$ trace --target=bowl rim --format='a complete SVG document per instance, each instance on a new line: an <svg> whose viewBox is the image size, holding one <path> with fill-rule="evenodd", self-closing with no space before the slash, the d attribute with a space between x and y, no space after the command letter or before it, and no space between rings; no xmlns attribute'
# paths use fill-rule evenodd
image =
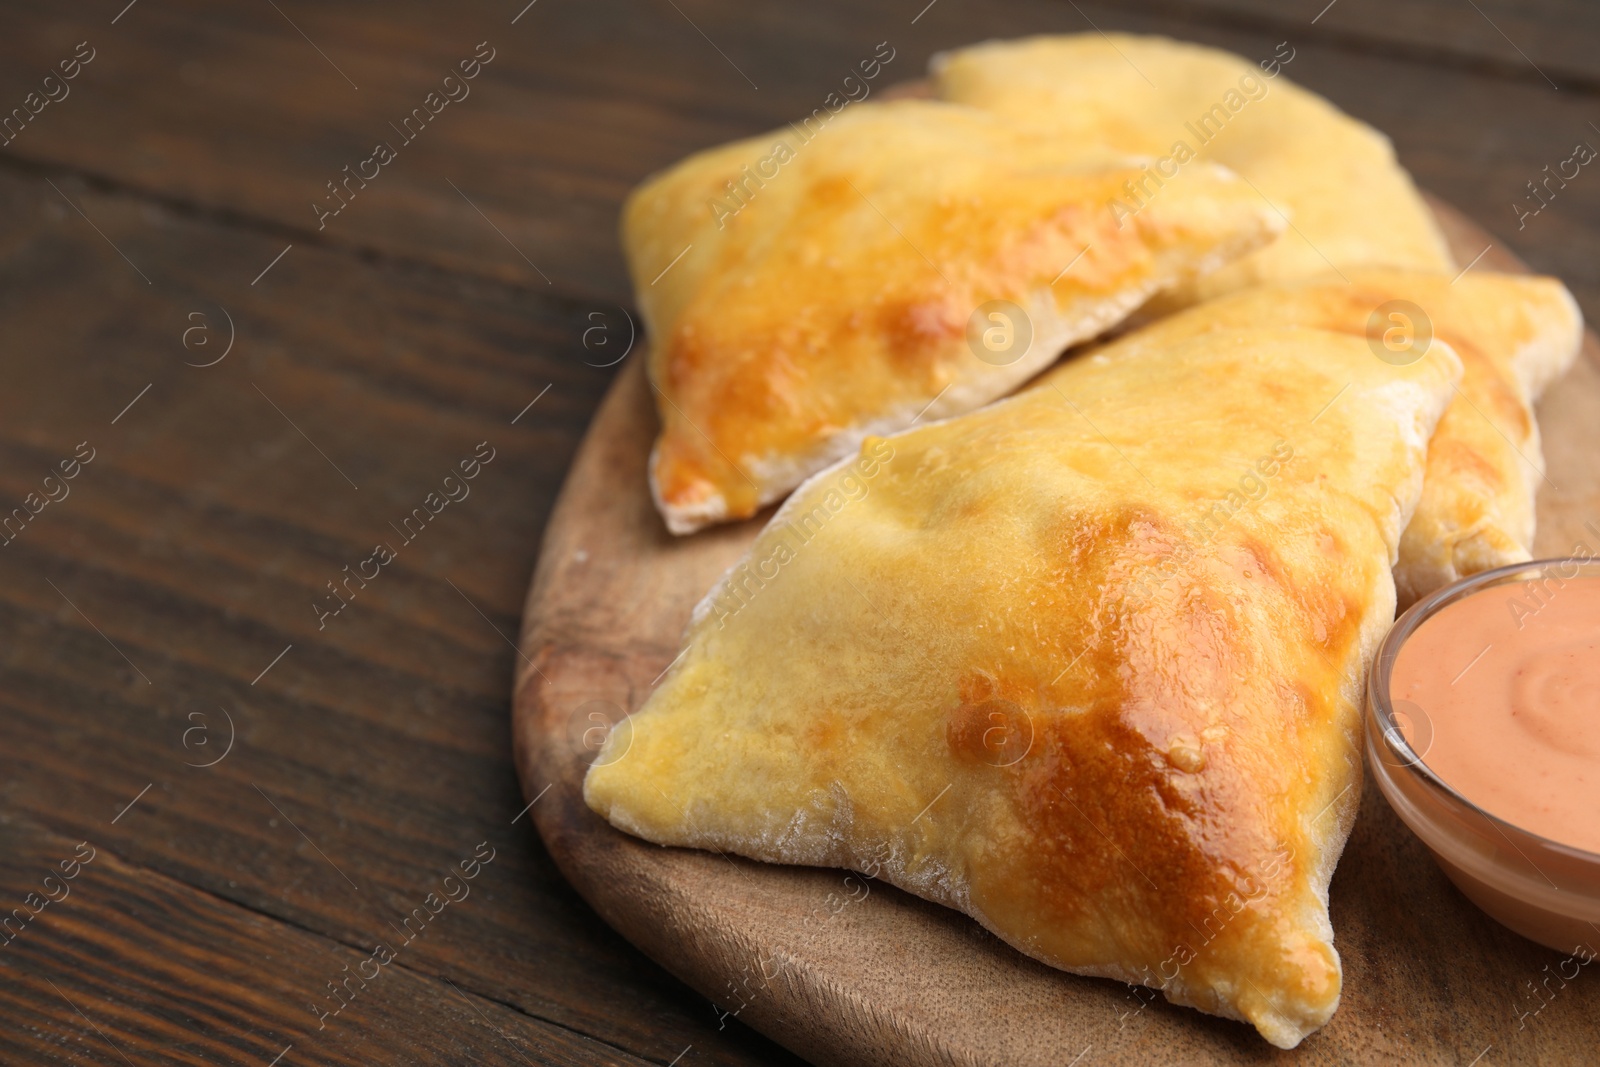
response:
<svg viewBox="0 0 1600 1067"><path fill-rule="evenodd" d="M1377 760L1387 765L1384 771L1374 768L1373 774L1410 774L1443 795L1446 800L1478 815L1510 841L1505 831L1511 830L1554 852L1580 862L1600 866L1600 853L1545 836L1487 811L1444 780L1413 749L1395 718L1390 689L1391 675L1401 647L1417 629L1446 606L1486 588L1506 583L1505 579L1531 571L1543 573L1557 566L1576 566L1572 575L1557 575L1564 582L1583 576L1586 568L1600 578L1600 555L1539 558L1505 565L1456 580L1419 599L1398 618L1380 644L1369 669L1365 718L1375 728L1378 739L1368 737L1373 749L1385 744L1397 762ZM1535 871L1549 880L1535 865Z"/></svg>

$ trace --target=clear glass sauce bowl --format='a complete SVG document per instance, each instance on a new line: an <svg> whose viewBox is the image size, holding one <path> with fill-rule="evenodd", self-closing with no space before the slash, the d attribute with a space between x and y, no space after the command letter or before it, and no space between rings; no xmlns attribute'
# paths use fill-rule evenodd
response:
<svg viewBox="0 0 1600 1067"><path fill-rule="evenodd" d="M1465 895L1489 915L1523 936L1566 954L1584 946L1600 946L1600 855L1532 833L1484 810L1458 792L1427 765L1422 724L1408 722L1406 710L1396 710L1391 693L1391 675L1401 647L1420 626L1448 605L1492 586L1535 581L1553 591L1575 578L1600 576L1600 560L1573 558L1540 560L1498 568L1453 583L1420 600L1402 615L1381 645L1368 675L1364 729L1368 766L1393 810L1433 853L1440 866ZM1415 751L1403 731L1408 728L1417 734L1422 753Z"/></svg>

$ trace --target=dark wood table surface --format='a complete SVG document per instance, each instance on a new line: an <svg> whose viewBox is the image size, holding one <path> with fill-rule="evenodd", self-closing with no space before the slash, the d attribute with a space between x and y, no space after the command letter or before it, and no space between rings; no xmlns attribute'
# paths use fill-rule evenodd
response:
<svg viewBox="0 0 1600 1067"><path fill-rule="evenodd" d="M0 115L23 108L0 130L0 620L0 1063L768 1064L794 1058L715 1010L609 930L562 880L531 828L511 765L508 705L520 608L554 494L632 331L616 214L631 185L684 153L806 114L883 40L895 50L882 82L918 77L934 51L988 37L1097 28L1169 33L1264 58L1289 41L1289 75L1389 133L1420 183L1472 215L1536 268L1563 276L1591 316L1600 315L1600 171L1585 166L1535 214L1527 185L1600 138L1600 9L1585 0L1142 0L1116 5L1038 0L830 0L782 5L725 0L479 0L437 5L275 0L94 0L81 4L9 3L0 22ZM409 140L397 128L417 107L430 117Z"/></svg>

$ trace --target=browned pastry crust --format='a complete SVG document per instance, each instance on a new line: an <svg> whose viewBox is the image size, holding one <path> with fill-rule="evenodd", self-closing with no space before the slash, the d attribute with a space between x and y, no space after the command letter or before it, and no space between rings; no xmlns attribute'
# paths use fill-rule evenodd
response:
<svg viewBox="0 0 1600 1067"><path fill-rule="evenodd" d="M651 463L652 488L669 528L683 534L710 523L747 516L858 446L865 437L973 409L1014 389L1055 359L1067 345L1096 336L1164 287L1182 282L1262 245L1283 228L1283 218L1246 185L1215 165L1197 164L1147 209L1124 219L1110 209L1124 183L1139 176L1137 161L1026 129L995 115L950 104L910 101L851 106L806 143L794 127L696 155L640 186L624 209L624 240L642 312L653 338L649 365L664 427ZM998 321L976 313L990 301L1007 301L1026 312L1032 344L981 358L975 340Z"/></svg>
<svg viewBox="0 0 1600 1067"><path fill-rule="evenodd" d="M1572 295L1554 278L1475 271L1459 276L1381 268L1349 268L1310 280L1266 285L1231 294L1159 321L1129 336L1118 352L1162 348L1204 332L1266 326L1307 326L1363 336L1388 359L1407 359L1432 336L1450 344L1465 365L1462 381L1430 444L1423 496L1402 537L1395 574L1400 607L1405 607L1428 592L1473 573L1530 558L1535 526L1535 496L1543 474L1543 460L1533 403L1546 386L1570 368L1581 346L1582 316ZM1384 348L1390 334L1395 351Z"/></svg>
<svg viewBox="0 0 1600 1067"><path fill-rule="evenodd" d="M1395 611L1390 562L1421 489L1428 438L1452 395L1461 363L1442 342L1405 368L1375 360L1364 339L1325 331L1244 329L1206 333L1170 347L1120 357L1116 348L1063 365L1026 393L971 414L878 440L800 488L697 611L681 659L586 776L585 800L618 827L658 843L728 850L767 861L873 869L904 889L967 912L1020 950L1061 968L1151 985L1175 1001L1253 1023L1270 1042L1289 1048L1332 1016L1341 985L1325 893L1360 796L1359 710L1364 669Z"/></svg>

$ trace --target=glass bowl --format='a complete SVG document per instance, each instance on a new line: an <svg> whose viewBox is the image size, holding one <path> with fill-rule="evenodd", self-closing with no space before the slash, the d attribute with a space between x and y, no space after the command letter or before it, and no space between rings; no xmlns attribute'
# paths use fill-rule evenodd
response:
<svg viewBox="0 0 1600 1067"><path fill-rule="evenodd" d="M1442 588L1417 602L1401 616L1381 645L1368 676L1364 728L1368 765L1387 801L1403 821L1431 850L1440 866L1465 895L1490 916L1524 937L1567 954L1600 943L1600 855L1532 833L1483 810L1438 776L1425 762L1433 727L1415 706L1391 700L1391 676L1400 648L1422 624L1446 606L1488 587L1534 580L1558 585L1575 578L1600 576L1600 560L1574 557L1515 564L1480 573ZM1408 741L1404 730L1410 729L1421 753Z"/></svg>

